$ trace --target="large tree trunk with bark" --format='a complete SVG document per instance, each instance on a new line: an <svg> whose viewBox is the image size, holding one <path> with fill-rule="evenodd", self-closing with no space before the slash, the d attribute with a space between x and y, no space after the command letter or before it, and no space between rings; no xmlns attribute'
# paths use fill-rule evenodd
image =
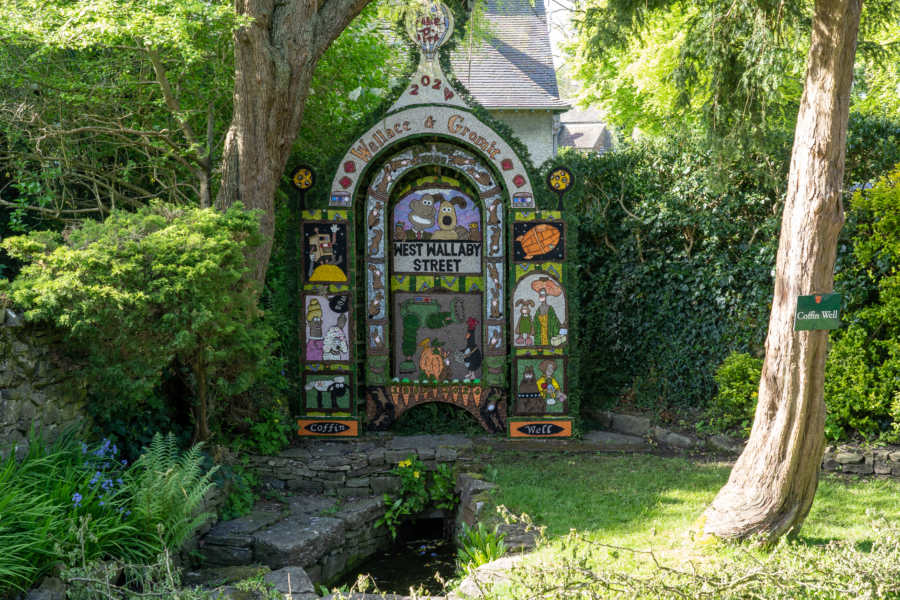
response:
<svg viewBox="0 0 900 600"><path fill-rule="evenodd" d="M370 0L235 0L236 13L253 18L250 24L237 30L234 35L235 73L233 118L225 139L222 164L222 179L216 202L217 207L225 208L239 201L247 208L260 210L263 242L249 257L252 278L262 285L270 257L274 230L274 197L302 120L305 104L316 65L323 52Z"/></svg>
<svg viewBox="0 0 900 600"><path fill-rule="evenodd" d="M703 534L737 540L756 534L768 542L799 528L808 514L815 494L824 447L824 415L823 387L828 331L792 331L797 296L831 291L838 235L844 221L841 197L850 92L862 0L816 0L807 76L797 122L776 267L775 290L766 343L766 355L759 388L759 400L750 437L729 478L701 519Z"/></svg>

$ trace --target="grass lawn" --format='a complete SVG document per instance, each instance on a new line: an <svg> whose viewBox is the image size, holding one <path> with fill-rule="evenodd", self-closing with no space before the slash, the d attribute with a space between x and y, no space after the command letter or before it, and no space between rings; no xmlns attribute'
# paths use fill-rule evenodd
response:
<svg viewBox="0 0 900 600"><path fill-rule="evenodd" d="M582 550L592 542L644 551L652 549L657 558L668 567L687 569L692 565L713 568L725 561L766 560L766 551L745 545L720 544L712 548L700 548L693 544L690 531L693 524L727 479L731 465L638 454L553 455L519 452L493 456L488 472L500 488L494 499L516 513L528 513L538 525L545 526L550 543L536 555L535 560L558 561L562 554L572 552L572 543L566 536L574 528L581 537ZM870 526L876 513L895 523L900 521L900 482L883 479L851 479L826 474L821 481L812 510L795 542L794 549L808 557L825 552L824 545L833 540L847 541L864 552L871 547L875 533ZM614 559L618 568L643 575L653 568L649 556L600 547L585 553L588 566Z"/></svg>

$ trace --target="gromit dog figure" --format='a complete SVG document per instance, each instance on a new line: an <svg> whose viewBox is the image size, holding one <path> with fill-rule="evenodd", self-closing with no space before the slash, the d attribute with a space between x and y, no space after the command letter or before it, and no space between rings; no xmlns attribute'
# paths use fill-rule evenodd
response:
<svg viewBox="0 0 900 600"><path fill-rule="evenodd" d="M441 202L437 217L437 221L439 229L432 234L431 239L436 240L466 240L470 236L467 228L458 224L457 207L464 209L468 202L463 198L458 196L448 201L445 200Z"/></svg>

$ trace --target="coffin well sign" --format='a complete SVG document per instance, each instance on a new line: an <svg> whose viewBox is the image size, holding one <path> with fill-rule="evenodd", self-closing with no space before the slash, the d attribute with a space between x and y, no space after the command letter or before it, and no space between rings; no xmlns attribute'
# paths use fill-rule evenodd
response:
<svg viewBox="0 0 900 600"><path fill-rule="evenodd" d="M828 293L803 296L799 296L795 318L795 331L837 329L841 326L840 313L842 295L837 293Z"/></svg>

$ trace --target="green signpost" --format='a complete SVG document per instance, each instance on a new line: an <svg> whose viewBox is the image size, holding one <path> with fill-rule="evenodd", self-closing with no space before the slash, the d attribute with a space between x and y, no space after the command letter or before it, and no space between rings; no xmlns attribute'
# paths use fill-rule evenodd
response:
<svg viewBox="0 0 900 600"><path fill-rule="evenodd" d="M837 293L828 293L802 296L798 296L797 309L795 315L795 331L824 330L840 328L840 311L842 299L842 295Z"/></svg>

